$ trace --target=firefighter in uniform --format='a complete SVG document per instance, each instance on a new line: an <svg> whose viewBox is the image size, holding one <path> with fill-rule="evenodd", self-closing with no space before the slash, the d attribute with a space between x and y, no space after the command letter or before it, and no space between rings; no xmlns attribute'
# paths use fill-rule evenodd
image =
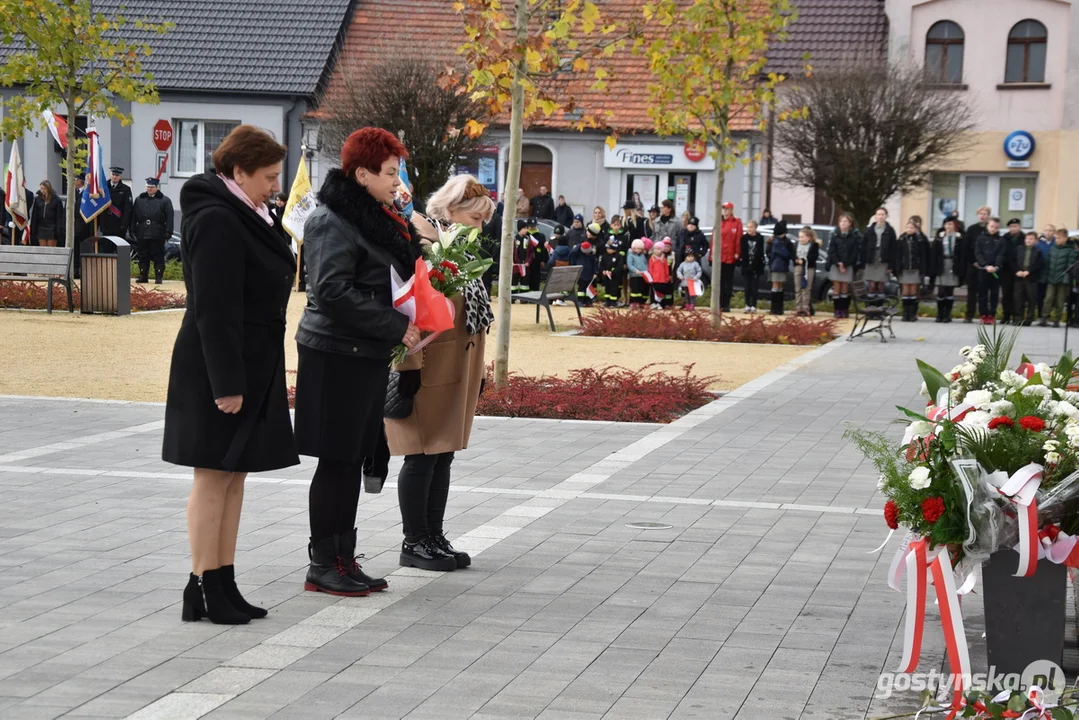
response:
<svg viewBox="0 0 1079 720"><path fill-rule="evenodd" d="M133 199L133 194L131 188L121 180L124 168L115 166L110 168L110 174L109 186L111 206L98 217L98 231L101 236L114 236L125 240L129 240L128 232L130 227Z"/></svg>
<svg viewBox="0 0 1079 720"><path fill-rule="evenodd" d="M150 176L146 181L146 191L139 196L134 203L131 215L132 231L135 237L139 264L139 272L138 283L147 283L151 260L155 269L155 284L161 284L165 269L165 243L173 234L174 212L172 201L160 192L158 179Z"/></svg>

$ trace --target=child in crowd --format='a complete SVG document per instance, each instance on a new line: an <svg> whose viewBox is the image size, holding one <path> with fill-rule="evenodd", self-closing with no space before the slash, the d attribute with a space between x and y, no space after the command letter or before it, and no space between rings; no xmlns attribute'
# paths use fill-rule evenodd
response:
<svg viewBox="0 0 1079 720"><path fill-rule="evenodd" d="M648 271L652 278L652 307L658 309L670 307L672 299L671 269L665 251L667 247L666 243L660 242L653 245L652 254L648 264Z"/></svg>
<svg viewBox="0 0 1079 720"><path fill-rule="evenodd" d="M1026 232L1023 245L1014 249L1013 267L1015 268L1015 277L1013 285L1015 297L1013 303L1015 324L1030 326L1035 318L1037 311L1038 278L1040 277L1043 260L1040 252L1037 247L1038 238L1036 232Z"/></svg>
<svg viewBox="0 0 1079 720"><path fill-rule="evenodd" d="M548 264L549 267L561 267L570 265L570 254L571 250L565 228L561 225L557 225L554 232L553 247Z"/></svg>
<svg viewBox="0 0 1079 720"><path fill-rule="evenodd" d="M696 296L690 293L689 288L690 281L697 280L701 280L703 273L701 266L696 260L696 252L691 248L687 248L685 256L685 260L677 267L677 277L679 278L681 287L685 296L685 309L690 310L695 310Z"/></svg>
<svg viewBox="0 0 1079 720"><path fill-rule="evenodd" d="M582 268L578 281L578 299L581 305L589 308L592 304L592 300L588 293L587 289L595 280L598 270L598 265L595 253L596 244L603 231L599 223L591 223L586 230L586 240L571 250L571 264Z"/></svg>
<svg viewBox="0 0 1079 720"><path fill-rule="evenodd" d="M854 226L853 218L844 212L839 218L837 231L830 238L827 256L827 267L833 286L834 318L844 318L849 316L849 286L854 278L854 270L861 252L861 235Z"/></svg>
<svg viewBox="0 0 1079 720"><path fill-rule="evenodd" d="M627 268L629 276L629 299L631 305L646 305L648 301L649 288L643 274L648 271L649 261L645 251L645 242L642 238L632 241L630 252L627 256Z"/></svg>
<svg viewBox="0 0 1079 720"><path fill-rule="evenodd" d="M600 281L602 285L604 303L606 307L619 307L623 282L623 260L619 253L620 247L620 241L613 236L606 243L605 254L600 258L599 265Z"/></svg>
<svg viewBox="0 0 1079 720"><path fill-rule="evenodd" d="M528 269L527 283L530 291L539 291L542 281L542 268L549 263L550 252L548 240L538 227L538 220L531 216L528 220L528 231L533 253Z"/></svg>
<svg viewBox="0 0 1079 720"><path fill-rule="evenodd" d="M740 259L745 289L745 312L752 314L757 312L757 308L759 288L759 278L764 273L765 265L765 253L766 245L764 237L758 231L758 225L756 221L750 220L745 225L745 232L741 238Z"/></svg>
<svg viewBox="0 0 1079 720"><path fill-rule="evenodd" d="M771 294L771 315L784 315L784 286L791 267L793 252L792 244L786 234L787 230L786 223L781 220L774 224L774 233L769 250L769 266L772 289Z"/></svg>
<svg viewBox="0 0 1079 720"><path fill-rule="evenodd" d="M916 216L908 220L903 234L897 239L895 256L892 265L900 283L903 303L903 321L911 322L917 320L920 286L924 275L929 274L926 259L926 245L919 229L920 219Z"/></svg>
<svg viewBox="0 0 1079 720"><path fill-rule="evenodd" d="M533 264L535 255L534 251L533 238L530 232L529 222L527 218L520 218L516 220L517 233L513 248L513 266L511 291L515 293L529 291L529 268Z"/></svg>
<svg viewBox="0 0 1079 720"><path fill-rule="evenodd" d="M796 299L796 316L808 316L814 314L812 306L812 293L816 266L819 255L819 247L816 235L812 228L805 226L799 231L798 240L794 254L794 280Z"/></svg>
<svg viewBox="0 0 1079 720"><path fill-rule="evenodd" d="M1064 315L1063 306L1070 292L1072 283L1068 271L1075 261L1075 251L1068 243L1068 232L1066 228L1057 228L1055 236L1055 245L1049 250L1046 277L1048 282L1043 314L1039 326L1047 326L1047 318L1051 317L1053 327L1059 327L1061 319Z"/></svg>

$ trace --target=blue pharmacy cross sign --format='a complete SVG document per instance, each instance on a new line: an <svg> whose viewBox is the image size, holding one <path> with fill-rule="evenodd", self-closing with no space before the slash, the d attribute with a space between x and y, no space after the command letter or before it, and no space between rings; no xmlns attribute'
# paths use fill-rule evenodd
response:
<svg viewBox="0 0 1079 720"><path fill-rule="evenodd" d="M1035 149L1035 138L1027 131L1018 130L1009 134L1004 141L1004 150L1006 155L1010 160L1019 161L1027 160L1033 153Z"/></svg>

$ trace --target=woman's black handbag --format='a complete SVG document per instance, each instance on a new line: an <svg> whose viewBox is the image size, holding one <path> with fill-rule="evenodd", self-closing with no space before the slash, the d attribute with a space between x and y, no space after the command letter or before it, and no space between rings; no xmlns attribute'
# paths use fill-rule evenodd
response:
<svg viewBox="0 0 1079 720"><path fill-rule="evenodd" d="M401 420L408 418L413 413L414 399L414 394L407 394L402 392L401 373L397 372L390 372L383 417L388 419Z"/></svg>

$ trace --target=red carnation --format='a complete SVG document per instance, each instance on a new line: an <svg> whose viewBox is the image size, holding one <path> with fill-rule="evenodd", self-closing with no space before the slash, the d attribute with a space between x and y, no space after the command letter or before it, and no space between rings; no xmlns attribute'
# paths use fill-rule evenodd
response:
<svg viewBox="0 0 1079 720"><path fill-rule="evenodd" d="M432 269L429 274L430 278L434 280L441 282L445 282L445 277L443 273L437 269Z"/></svg>
<svg viewBox="0 0 1079 720"><path fill-rule="evenodd" d="M922 503L922 514L926 522L931 524L936 522L945 512L945 504L943 498L939 497L926 498Z"/></svg>
<svg viewBox="0 0 1079 720"><path fill-rule="evenodd" d="M447 260L443 260L439 266L448 270L453 275L457 275L459 271L457 265L452 262Z"/></svg>
<svg viewBox="0 0 1079 720"><path fill-rule="evenodd" d="M1034 416L1023 416L1019 421L1020 426L1028 430L1035 432L1042 432L1045 428L1045 423L1041 418Z"/></svg>
<svg viewBox="0 0 1079 720"><path fill-rule="evenodd" d="M993 418L988 425L988 429L993 430L1003 426L1011 427L1015 425L1014 421L1007 417L1001 417Z"/></svg>
<svg viewBox="0 0 1079 720"><path fill-rule="evenodd" d="M884 516L887 524L890 529L897 529L899 525L898 522L899 510L897 505L894 500L889 499L884 508Z"/></svg>

